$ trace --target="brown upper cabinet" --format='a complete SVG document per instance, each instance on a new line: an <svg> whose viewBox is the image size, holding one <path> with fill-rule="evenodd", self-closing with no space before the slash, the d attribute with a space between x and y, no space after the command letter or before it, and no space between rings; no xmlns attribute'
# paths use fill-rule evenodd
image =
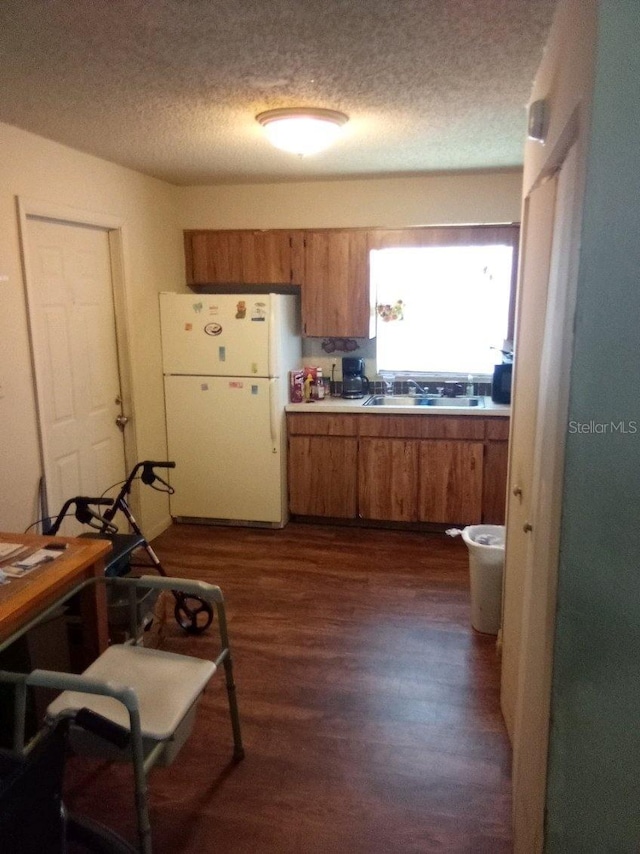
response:
<svg viewBox="0 0 640 854"><path fill-rule="evenodd" d="M369 338L375 336L375 300L371 291L369 257L370 249L406 246L459 245L507 239L517 249L518 228L513 226L447 227L421 227L393 229L371 228L276 230L190 230L184 232L186 274L187 284L195 290L219 286L287 285L301 288L303 334L308 337L332 337ZM514 289L516 264L514 263Z"/></svg>
<svg viewBox="0 0 640 854"><path fill-rule="evenodd" d="M184 236L186 273L187 284L194 287L221 284L300 284L303 273L303 231L274 230L264 231L232 230L220 231L204 230L200 231L185 231Z"/></svg>
<svg viewBox="0 0 640 854"><path fill-rule="evenodd" d="M185 231L184 236L186 276L187 285L200 285L235 282L241 282L240 232L234 231Z"/></svg>
<svg viewBox="0 0 640 854"><path fill-rule="evenodd" d="M373 313L370 296L368 231L364 229L323 229L319 230L278 230L258 231L236 230L215 231L211 230L184 231L186 283L195 289L219 285L297 285L301 287L303 332L304 336L370 337L374 334Z"/></svg>
<svg viewBox="0 0 640 854"><path fill-rule="evenodd" d="M369 270L369 251L368 232L364 230L326 230L304 232L304 276L302 284L302 305L303 331L306 336L337 336L370 338L375 334L372 320L373 316Z"/></svg>

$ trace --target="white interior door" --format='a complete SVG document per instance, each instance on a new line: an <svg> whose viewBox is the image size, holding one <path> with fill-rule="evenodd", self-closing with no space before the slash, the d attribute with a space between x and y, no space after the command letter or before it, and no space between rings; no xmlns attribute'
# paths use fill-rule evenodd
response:
<svg viewBox="0 0 640 854"><path fill-rule="evenodd" d="M43 470L45 481L48 513L55 516L65 500L76 495L97 495L126 476L123 432L116 422L122 411L109 238L106 229L28 216L26 221L27 291L40 427ZM68 534L76 531L75 524L67 524L64 529Z"/></svg>
<svg viewBox="0 0 640 854"><path fill-rule="evenodd" d="M577 225L576 220L577 156L574 145L564 160L557 179L553 236L546 307L546 321L540 356L539 399L535 428L528 541L523 576L523 606L513 742L513 795L515 852L534 854L543 850L548 738L552 675L563 473L574 315L575 311Z"/></svg>
<svg viewBox="0 0 640 854"><path fill-rule="evenodd" d="M520 668L526 561L531 538L524 527L531 522L533 465L540 370L540 356L545 330L547 297L556 203L557 179L555 175L535 189L525 200L522 230L523 240L520 271L520 287L517 307L513 401L511 422L509 472L508 479L510 492L507 505L505 567L503 593L501 697L501 705L508 732L513 742Z"/></svg>

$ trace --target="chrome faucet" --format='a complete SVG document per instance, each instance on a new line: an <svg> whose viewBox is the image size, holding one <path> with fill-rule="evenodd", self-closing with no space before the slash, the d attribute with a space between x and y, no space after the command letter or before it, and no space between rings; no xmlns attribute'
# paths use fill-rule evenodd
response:
<svg viewBox="0 0 640 854"><path fill-rule="evenodd" d="M392 395L394 392L395 374L388 372L381 372L379 373L385 385L385 395Z"/></svg>
<svg viewBox="0 0 640 854"><path fill-rule="evenodd" d="M407 379L406 382L408 386L413 387L421 395L426 395L427 391L419 384L415 380L411 379Z"/></svg>

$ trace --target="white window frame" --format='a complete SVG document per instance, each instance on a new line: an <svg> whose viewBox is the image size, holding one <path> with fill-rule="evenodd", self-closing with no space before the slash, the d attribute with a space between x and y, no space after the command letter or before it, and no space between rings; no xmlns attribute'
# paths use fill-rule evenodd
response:
<svg viewBox="0 0 640 854"><path fill-rule="evenodd" d="M515 300L518 266L519 224L499 225L426 227L391 231L380 231L372 240L371 249L402 248L416 248L495 245L506 245L512 247L513 253L510 296L505 339L512 342L514 333ZM409 371L390 371L396 378L409 377L421 378L428 380L439 378L456 381L467 381L467 375L453 372L421 371ZM489 374L474 374L474 380L481 381L491 379ZM379 369L385 371L385 366L378 365ZM495 346L500 346L503 341L498 341ZM500 361L497 352L495 361Z"/></svg>

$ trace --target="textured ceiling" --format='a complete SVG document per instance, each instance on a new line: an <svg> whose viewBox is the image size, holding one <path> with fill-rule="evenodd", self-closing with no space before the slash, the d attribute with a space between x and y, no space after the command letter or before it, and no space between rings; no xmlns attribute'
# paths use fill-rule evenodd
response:
<svg viewBox="0 0 640 854"><path fill-rule="evenodd" d="M280 181L520 167L522 160L526 105L556 0L0 0L0 120L153 176L184 185L246 181ZM304 159L271 148L254 118L262 110L286 106L329 107L350 115L343 139L330 150Z"/></svg>

